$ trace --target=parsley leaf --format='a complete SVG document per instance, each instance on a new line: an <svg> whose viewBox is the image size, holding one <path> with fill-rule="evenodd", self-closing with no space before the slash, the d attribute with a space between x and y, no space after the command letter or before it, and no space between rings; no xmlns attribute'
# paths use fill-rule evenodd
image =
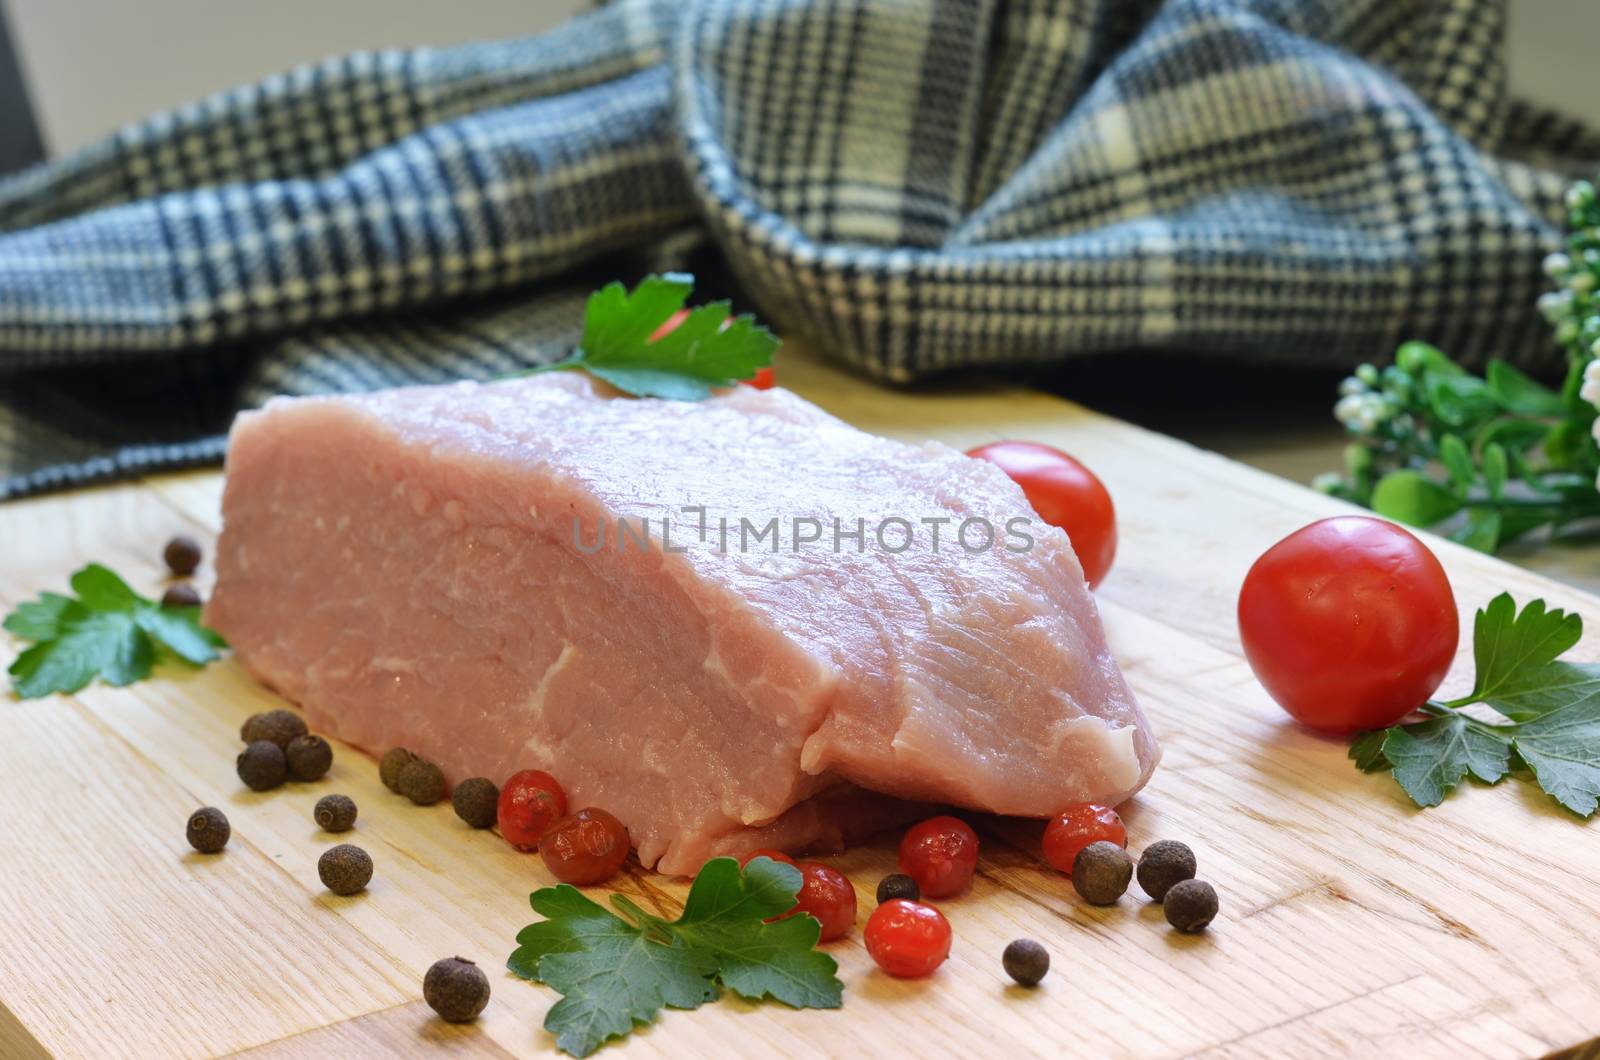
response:
<svg viewBox="0 0 1600 1060"><path fill-rule="evenodd" d="M1458 700L1424 704L1425 720L1360 734L1352 741L1350 756L1365 773L1391 768L1396 781L1419 807L1436 806L1468 775L1486 784L1497 783L1514 770L1526 770L1546 793L1571 812L1588 818L1600 807L1600 665L1560 662L1558 657L1577 643L1582 635L1582 619L1534 600L1519 612L1509 594L1501 594L1476 613L1474 650L1477 672L1472 693ZM1501 718L1492 721L1460 709L1474 704L1493 709Z"/></svg>
<svg viewBox="0 0 1600 1060"><path fill-rule="evenodd" d="M22 603L4 619L3 627L21 640L34 642L9 667L14 692L23 699L38 698L56 692L71 693L81 690L96 677L117 688L148 677L159 650L164 650L189 663L200 666L215 659L223 639L199 623L199 608L162 609L156 602L138 595L118 575L102 565L92 564L72 575L71 584L77 598L44 592L38 600Z"/></svg>
<svg viewBox="0 0 1600 1060"><path fill-rule="evenodd" d="M779 340L748 316L730 317L730 303L717 302L692 309L673 328L652 339L682 308L693 288L693 278L682 273L646 277L630 294L621 283L612 283L591 295L586 306L583 336L578 349L568 358L524 374L580 368L631 395L689 401L704 400L717 387L732 386L770 364Z"/></svg>
<svg viewBox="0 0 1600 1060"><path fill-rule="evenodd" d="M547 918L523 929L507 966L517 976L545 983L564 995L548 1012L544 1026L556 1035L558 1047L574 1056L586 1056L608 1040L629 1034L636 1024L652 1023L662 1008L692 1009L717 998L720 985L749 1000L772 998L797 1008L839 1008L842 991L833 959L815 949L821 926L807 915L766 922L792 908L801 883L799 870L761 857L742 870L731 857L707 861L693 882L681 918L670 922L646 912L623 895L611 896L612 912L566 884L537 891L530 897L534 910Z"/></svg>

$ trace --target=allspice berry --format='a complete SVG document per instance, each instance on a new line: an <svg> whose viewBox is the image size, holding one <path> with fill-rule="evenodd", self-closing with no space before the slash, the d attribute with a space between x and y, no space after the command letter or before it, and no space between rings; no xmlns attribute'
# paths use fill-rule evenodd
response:
<svg viewBox="0 0 1600 1060"><path fill-rule="evenodd" d="M1074 858L1071 879L1074 887L1083 898L1091 904L1104 906L1114 904L1127 890L1133 874L1133 861L1122 847L1109 841L1101 840L1085 846Z"/></svg>
<svg viewBox="0 0 1600 1060"><path fill-rule="evenodd" d="M1031 939L1016 939L1003 950L1002 961L1006 973L1021 986L1035 987L1047 974L1050 964L1050 953L1039 943Z"/></svg>
<svg viewBox="0 0 1600 1060"><path fill-rule="evenodd" d="M236 768L239 778L253 791L262 792L274 789L283 784L287 776L287 765L284 754L277 744L268 740L257 740L250 743L236 759Z"/></svg>
<svg viewBox="0 0 1600 1060"><path fill-rule="evenodd" d="M308 729L303 719L292 711L280 708L253 715L246 720L241 729L241 738L247 743L266 740L274 743L284 750L292 740L307 733Z"/></svg>
<svg viewBox="0 0 1600 1060"><path fill-rule="evenodd" d="M436 765L421 758L415 758L400 771L397 783L398 792L418 806L427 806L438 802L445 793L445 782L442 773Z"/></svg>
<svg viewBox="0 0 1600 1060"><path fill-rule="evenodd" d="M350 830L356 821L358 812L356 803L346 795L332 794L319 799L314 808L313 815L318 826L325 831L333 833L340 833Z"/></svg>
<svg viewBox="0 0 1600 1060"><path fill-rule="evenodd" d="M197 851L208 854L217 852L223 849L231 836L231 826L225 814L215 807L203 807L192 814L188 820L186 830L186 837L191 846Z"/></svg>
<svg viewBox="0 0 1600 1060"><path fill-rule="evenodd" d="M1148 846L1140 856L1136 872L1138 881L1142 889L1155 901L1162 901L1172 886L1181 881L1194 878L1197 870L1196 860L1192 851L1186 844L1172 840L1162 840Z"/></svg>
<svg viewBox="0 0 1600 1060"><path fill-rule="evenodd" d="M444 1020L457 1023L471 1021L481 1013L490 999L490 983L484 972L472 961L459 957L441 959L434 963L425 974L423 988L424 1000Z"/></svg>
<svg viewBox="0 0 1600 1060"><path fill-rule="evenodd" d="M416 759L415 755L403 748L394 748L383 756L379 764L380 781L391 791L399 793L399 776L404 767Z"/></svg>
<svg viewBox="0 0 1600 1060"><path fill-rule="evenodd" d="M190 583L179 583L171 586L164 592L160 602L160 607L164 609L172 609L202 606L203 601L199 593Z"/></svg>
<svg viewBox="0 0 1600 1060"><path fill-rule="evenodd" d="M875 895L877 903L881 905L891 900L900 899L912 901L920 901L921 895L919 886L912 877L903 873L891 873L882 878L877 886Z"/></svg>
<svg viewBox="0 0 1600 1060"><path fill-rule="evenodd" d="M320 881L333 893L343 896L353 895L366 887L373 875L373 863L369 854L361 848L351 844L341 844L328 849L319 857L318 870Z"/></svg>
<svg viewBox="0 0 1600 1060"><path fill-rule="evenodd" d="M1212 922L1218 910L1218 899L1214 888L1206 882L1191 879L1177 882L1167 891L1163 903L1163 909L1168 922L1181 933L1196 933L1202 931Z"/></svg>
<svg viewBox="0 0 1600 1060"><path fill-rule="evenodd" d="M303 782L315 781L326 775L331 766L333 758L331 747L323 737L316 735L308 734L297 737L290 741L285 752L288 772L291 779Z"/></svg>
<svg viewBox="0 0 1600 1060"><path fill-rule="evenodd" d="M202 556L202 548L195 539L186 535L175 535L166 545L163 552L163 558L169 570L174 574L180 576L187 576L193 573L200 564Z"/></svg>
<svg viewBox="0 0 1600 1060"><path fill-rule="evenodd" d="M451 799L454 811L461 820L475 829L485 829L495 825L497 818L499 789L492 781L482 777L475 777L464 780L454 788Z"/></svg>

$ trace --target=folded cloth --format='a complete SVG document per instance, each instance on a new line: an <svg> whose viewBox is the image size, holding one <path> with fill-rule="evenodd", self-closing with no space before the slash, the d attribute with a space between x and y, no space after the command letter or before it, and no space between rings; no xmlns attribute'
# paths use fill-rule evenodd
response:
<svg viewBox="0 0 1600 1060"><path fill-rule="evenodd" d="M1542 256L1558 246L1565 183L1600 147L1587 130L1507 101L1498 0L635 0L592 12L549 34L517 41L348 55L213 97L126 129L91 149L0 182L0 496L219 458L228 416L273 394L348 391L457 377L485 378L563 354L574 340L583 296L601 277L677 260L703 238L769 320L875 377L904 382L956 367L1035 364L1103 351L1183 350L1287 361L1347 363L1380 355L1404 338L1428 338L1468 361L1494 352L1533 366L1559 355L1535 316Z"/></svg>

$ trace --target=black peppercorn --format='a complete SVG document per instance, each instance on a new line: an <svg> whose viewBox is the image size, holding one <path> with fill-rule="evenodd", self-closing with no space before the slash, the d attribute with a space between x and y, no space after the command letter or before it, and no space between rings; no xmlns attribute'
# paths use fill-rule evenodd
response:
<svg viewBox="0 0 1600 1060"><path fill-rule="evenodd" d="M196 570L201 562L202 552L201 546L192 537L185 535L175 535L166 545L163 552L164 561L171 572L179 576L188 576Z"/></svg>
<svg viewBox="0 0 1600 1060"><path fill-rule="evenodd" d="M442 773L436 765L421 758L415 758L401 770L397 783L398 792L419 806L427 806L438 802L444 796L445 782Z"/></svg>
<svg viewBox="0 0 1600 1060"><path fill-rule="evenodd" d="M1035 987L1047 974L1050 964L1050 954L1041 944L1031 939L1016 939L1003 950L1002 961L1006 973L1021 986Z"/></svg>
<svg viewBox="0 0 1600 1060"><path fill-rule="evenodd" d="M913 878L903 873L894 873L885 876L878 884L875 898L880 905L895 899L902 899L919 902L921 896L919 887Z"/></svg>
<svg viewBox="0 0 1600 1060"><path fill-rule="evenodd" d="M1164 913L1169 923L1180 932L1195 933L1204 930L1214 918L1218 910L1218 899L1214 889L1210 884L1197 880L1191 879L1177 882L1167 891L1163 903Z"/></svg>
<svg viewBox="0 0 1600 1060"><path fill-rule="evenodd" d="M1161 840L1147 847L1141 855L1137 867L1137 879L1142 889L1155 901L1162 901L1172 886L1181 881L1191 879L1195 876L1197 868L1194 854L1188 846L1180 842L1171 840Z"/></svg>
<svg viewBox="0 0 1600 1060"><path fill-rule="evenodd" d="M307 734L296 737L287 746L285 754L289 776L293 780L307 782L318 780L329 771L333 758L331 747L321 736Z"/></svg>
<svg viewBox="0 0 1600 1060"><path fill-rule="evenodd" d="M319 857L318 872L322 883L333 893L343 896L353 895L366 887L373 875L373 861L362 848L349 844L341 844L328 849Z"/></svg>
<svg viewBox="0 0 1600 1060"><path fill-rule="evenodd" d="M313 816L319 827L328 832L337 833L348 831L354 825L358 812L355 802L347 796L340 794L333 794L322 797L315 805Z"/></svg>
<svg viewBox="0 0 1600 1060"><path fill-rule="evenodd" d="M427 971L423 984L424 1000L444 1020L457 1023L470 1021L478 1016L486 1006L490 997L490 983L484 972L472 961L459 957L438 960Z"/></svg>
<svg viewBox="0 0 1600 1060"><path fill-rule="evenodd" d="M486 829L496 824L499 794L498 786L486 778L474 777L462 781L452 792L452 805L457 816L471 827L478 829Z"/></svg>
<svg viewBox="0 0 1600 1060"><path fill-rule="evenodd" d="M231 826L225 814L215 807L203 807L192 814L188 820L186 834L189 843L196 850L202 853L214 853L223 849L231 835Z"/></svg>
<svg viewBox="0 0 1600 1060"><path fill-rule="evenodd" d="M258 792L268 791L283 784L287 776L287 766L284 754L276 743L266 740L255 740L236 759L236 767L239 778L251 789Z"/></svg>
<svg viewBox="0 0 1600 1060"><path fill-rule="evenodd" d="M403 748L394 748L383 756L379 764L380 781L391 791L399 793L399 776L404 767L416 759L415 755Z"/></svg>
<svg viewBox="0 0 1600 1060"><path fill-rule="evenodd" d="M241 729L241 738L247 743L263 740L270 741L285 750L293 739L309 732L305 723L295 712L280 708L253 715L245 720Z"/></svg>
<svg viewBox="0 0 1600 1060"><path fill-rule="evenodd" d="M1075 857L1071 874L1074 887L1085 900L1095 905L1110 905L1115 903L1126 891L1133 874L1133 863L1126 851L1115 843L1102 840L1086 845Z"/></svg>
<svg viewBox="0 0 1600 1060"><path fill-rule="evenodd" d="M164 592L159 605L164 609L172 609L202 606L203 601L199 593L190 583L179 583L171 586Z"/></svg>

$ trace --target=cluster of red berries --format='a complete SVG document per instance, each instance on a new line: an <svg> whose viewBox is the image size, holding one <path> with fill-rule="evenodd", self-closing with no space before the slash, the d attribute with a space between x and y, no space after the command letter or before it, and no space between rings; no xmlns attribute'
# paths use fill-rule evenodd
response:
<svg viewBox="0 0 1600 1060"><path fill-rule="evenodd" d="M551 874L562 882L582 886L606 882L619 871L626 860L632 843L625 827L613 814L593 806L568 814L566 794L554 777L541 770L523 770L510 777L500 789L497 806L497 823L502 837L522 851L538 850Z"/></svg>

